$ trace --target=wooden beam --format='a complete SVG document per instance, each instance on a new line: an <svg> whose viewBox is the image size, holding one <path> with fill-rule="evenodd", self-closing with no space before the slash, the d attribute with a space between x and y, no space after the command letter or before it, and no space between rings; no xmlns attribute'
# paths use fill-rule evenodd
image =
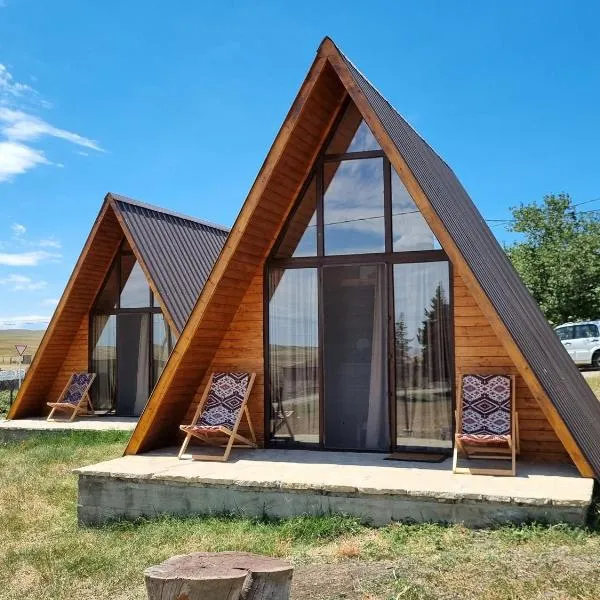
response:
<svg viewBox="0 0 600 600"><path fill-rule="evenodd" d="M517 344L505 325L501 320L491 302L441 220L432 207L426 195L373 109L354 79L339 51L332 41L328 39L323 42L324 53L328 59L395 169L414 201L455 267L459 270L468 289L476 299L482 311L498 336L503 342L509 356L514 362L515 366L534 394L544 414L554 429L582 476L594 477L593 470L536 376L531 369Z"/></svg>

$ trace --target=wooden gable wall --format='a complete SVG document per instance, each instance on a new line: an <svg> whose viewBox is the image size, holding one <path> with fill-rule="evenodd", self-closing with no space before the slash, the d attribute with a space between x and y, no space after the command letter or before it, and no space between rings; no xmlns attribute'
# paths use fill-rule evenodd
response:
<svg viewBox="0 0 600 600"><path fill-rule="evenodd" d="M178 425L191 419L211 371L233 370L254 371L258 376L248 405L259 440L264 441L263 269L266 256L283 225L346 94L336 73L318 56L299 94L232 230L230 237L197 305L129 443L126 454L138 453L179 442ZM522 456L554 462L570 461L569 456L540 407L532 392L518 372L505 347L461 276L459 264L454 265L456 367L483 367L490 371L508 371L517 374L518 408L521 417ZM429 212L422 209L425 217L429 220Z"/></svg>
<svg viewBox="0 0 600 600"><path fill-rule="evenodd" d="M521 450L522 457L545 462L571 462L570 458L522 377L472 295L455 269L454 282L454 317L455 363L457 370L473 368L484 369L491 373L514 373L517 377L517 409L519 413ZM231 322L200 385L194 395L183 422L191 421L211 371L248 371L257 373L256 383L249 401L249 408L254 427L260 441L264 442L264 360L263 337L263 262L258 269Z"/></svg>
<svg viewBox="0 0 600 600"><path fill-rule="evenodd" d="M122 230L111 207L106 203L98 218L44 337L18 395L18 402L14 406L15 410L8 414L10 418L23 418L45 414L46 410L46 402L56 400L74 370L88 369L88 314L99 290L108 272L123 236Z"/></svg>

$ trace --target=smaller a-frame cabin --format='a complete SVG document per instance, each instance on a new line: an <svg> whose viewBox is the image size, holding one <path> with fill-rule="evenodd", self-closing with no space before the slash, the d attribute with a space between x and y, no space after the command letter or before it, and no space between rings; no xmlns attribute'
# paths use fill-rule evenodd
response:
<svg viewBox="0 0 600 600"><path fill-rule="evenodd" d="M228 229L110 193L106 197L64 292L7 418L16 419L41 416L47 413L47 402L56 400L72 372L88 370L97 374L90 394L95 411L122 417L139 417L198 298L228 235Z"/></svg>
<svg viewBox="0 0 600 600"><path fill-rule="evenodd" d="M190 421L212 371L252 371L258 374L248 405L261 442L265 447L378 452L452 452L456 399L456 375L462 368L515 375L521 460L574 463L582 476L600 475L600 404L570 359L475 206L451 169L396 111L329 38L325 38L234 225L228 241L131 438L126 453L134 454L180 443L179 425Z"/></svg>

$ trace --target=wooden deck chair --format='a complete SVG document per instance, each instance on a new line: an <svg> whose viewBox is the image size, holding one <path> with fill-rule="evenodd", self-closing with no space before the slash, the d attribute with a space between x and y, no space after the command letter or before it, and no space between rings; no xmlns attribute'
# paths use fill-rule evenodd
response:
<svg viewBox="0 0 600 600"><path fill-rule="evenodd" d="M516 411L515 376L507 374L493 374L485 375L470 373L460 373L459 377L455 443L453 462L453 473L461 473L516 476L516 456L519 451L518 415ZM460 455L468 459L483 459L488 460L501 459L511 461L511 468L458 467L457 462Z"/></svg>
<svg viewBox="0 0 600 600"><path fill-rule="evenodd" d="M180 429L187 434L180 451L178 457L182 457L192 437L210 445L224 446L226 451L221 455L192 454L192 460L212 460L224 462L228 460L232 447L257 447L255 434L247 406L247 402L256 377L255 373L238 373L212 373L192 421L191 425L181 425ZM247 439L237 432L243 416L247 421L252 440Z"/></svg>
<svg viewBox="0 0 600 600"><path fill-rule="evenodd" d="M71 375L57 402L48 402L47 405L52 409L47 418L48 421L57 420L64 420L73 421L78 414L87 412L88 408L93 413L93 407L89 395L89 390L96 376L96 373L76 372ZM54 418L54 413L58 410L66 412L72 411L69 419L58 419Z"/></svg>

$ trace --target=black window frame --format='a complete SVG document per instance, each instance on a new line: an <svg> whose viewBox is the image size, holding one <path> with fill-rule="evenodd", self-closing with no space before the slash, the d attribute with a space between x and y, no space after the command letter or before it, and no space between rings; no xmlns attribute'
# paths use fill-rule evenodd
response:
<svg viewBox="0 0 600 600"><path fill-rule="evenodd" d="M155 301L154 294L149 284L149 302L148 306L141 307L121 308L122 278L122 256L133 256L137 262L134 252L129 247L127 240L123 237L118 249L114 256L110 266L89 312L88 327L88 371L93 371L93 327L94 317L98 315L116 316L116 339L118 340L119 319L117 315L126 314L147 314L149 325L148 339L149 349L148 389L150 395L155 384L156 376L153 357L154 339L153 315L160 314L166 319L162 310ZM101 310L97 308L98 302L114 270L116 270L117 290L115 307L110 310ZM174 346L175 335L169 326L168 345L169 356ZM118 389L118 366L116 361L115 368L115 389ZM94 384L90 391L93 403L95 388ZM116 410L116 406L106 414L111 414ZM118 361L118 351L114 360Z"/></svg>
<svg viewBox="0 0 600 600"><path fill-rule="evenodd" d="M327 149L348 106L353 101L348 97L341 107L333 123L317 157L295 199L294 204L265 261L263 269L263 299L264 395L264 447L326 450L323 439L323 345L322 274L323 267L354 264L361 265L385 263L387 296L388 392L391 450L396 451L396 408L394 302L393 264L405 263L448 262L449 313L451 321L449 335L450 352L451 394L453 405L456 401L454 321L454 273L452 263L443 249L393 251L392 166L383 149L339 154L325 154ZM269 325L269 273L271 268L278 269L316 268L318 273L319 409L319 444L292 443L271 439L271 395ZM383 161L384 224L385 238L385 251L381 253L326 255L324 251L324 209L323 168L325 163L364 159L380 157ZM278 258L277 253L295 217L305 193L313 178L315 178L317 198L316 203L317 254L312 256ZM413 447L401 447L407 450L449 454L452 449ZM455 430L455 419L453 410L452 432ZM402 173L397 173L401 182L405 185Z"/></svg>

